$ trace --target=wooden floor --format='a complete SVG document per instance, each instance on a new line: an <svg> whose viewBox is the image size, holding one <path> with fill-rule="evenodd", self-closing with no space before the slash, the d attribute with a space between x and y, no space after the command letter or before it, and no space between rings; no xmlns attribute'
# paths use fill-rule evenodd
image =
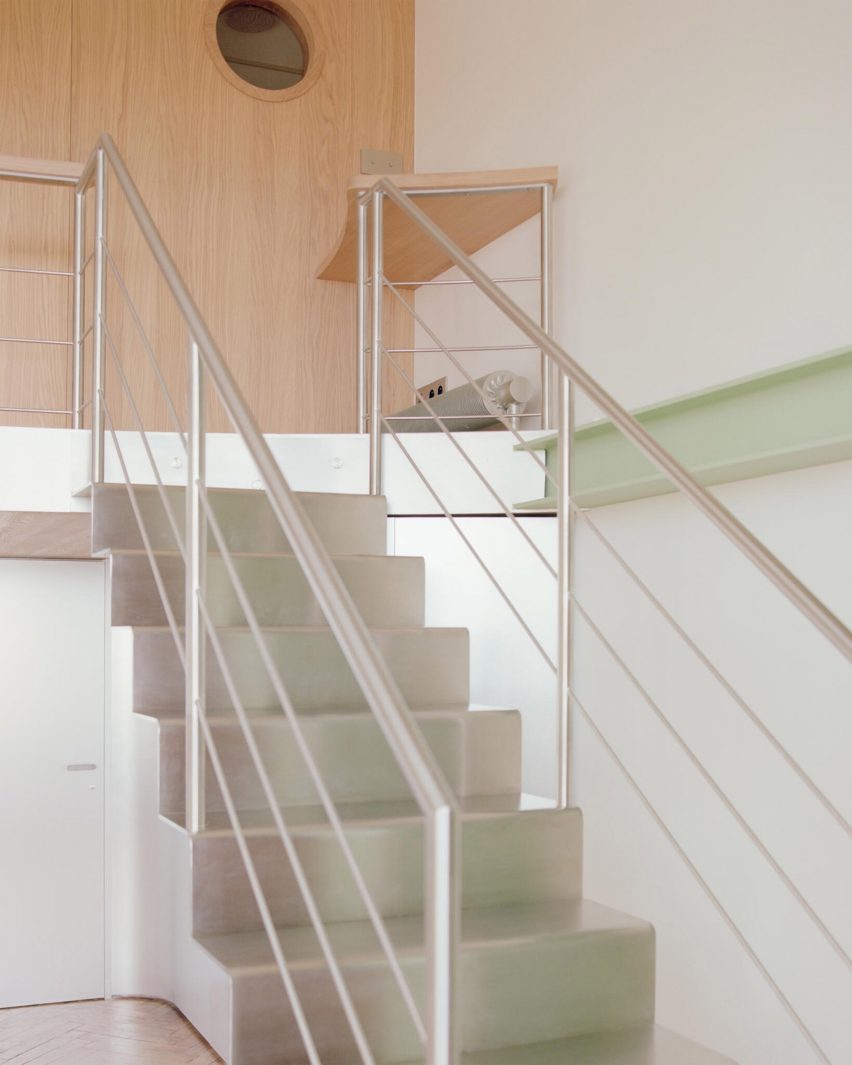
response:
<svg viewBox="0 0 852 1065"><path fill-rule="evenodd" d="M219 1065L223 1061L201 1038L192 1026L172 1007L162 1002L138 999L115 999L108 1000L0 1010L0 1063L6 1065L73 1065Z"/></svg>

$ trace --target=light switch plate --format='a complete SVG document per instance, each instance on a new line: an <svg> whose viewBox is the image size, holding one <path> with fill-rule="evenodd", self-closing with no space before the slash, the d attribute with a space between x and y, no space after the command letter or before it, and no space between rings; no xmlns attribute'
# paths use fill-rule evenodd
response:
<svg viewBox="0 0 852 1065"><path fill-rule="evenodd" d="M361 174L390 174L403 173L403 154L372 149L362 148L360 154Z"/></svg>

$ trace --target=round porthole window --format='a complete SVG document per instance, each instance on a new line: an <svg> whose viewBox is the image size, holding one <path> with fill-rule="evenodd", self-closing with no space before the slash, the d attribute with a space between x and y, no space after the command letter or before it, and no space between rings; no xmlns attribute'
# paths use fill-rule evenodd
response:
<svg viewBox="0 0 852 1065"><path fill-rule="evenodd" d="M231 71L245 83L258 89L273 92L289 89L299 84L305 77L309 58L306 37L293 17L286 9L272 2L237 0L221 8L216 19L216 42L218 49Z"/></svg>

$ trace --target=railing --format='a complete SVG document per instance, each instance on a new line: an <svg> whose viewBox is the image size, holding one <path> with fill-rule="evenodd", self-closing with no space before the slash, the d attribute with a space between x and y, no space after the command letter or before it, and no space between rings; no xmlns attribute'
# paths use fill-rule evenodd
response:
<svg viewBox="0 0 852 1065"><path fill-rule="evenodd" d="M458 804L353 600L259 430L112 139L103 134L84 167L28 160L0 171L0 177L68 185L74 191L73 412L75 427L91 405L91 484L104 483L108 440L121 473L186 679L186 827L191 834L204 829L206 815L205 763L208 755L310 1063L320 1065L315 1036L280 941L217 748L206 705L206 657L212 655L217 662L275 826L292 869L362 1062L375 1065L363 1019L355 1006L288 825L263 762L244 701L225 652L207 594L206 563L209 551L217 551L243 612L260 661L293 734L294 740L423 1047L428 1065L452 1065L456 1060L455 977L460 915ZM383 920L345 832L342 817L306 736L286 682L266 643L260 623L211 502L206 471L206 411L215 395L257 470L273 514L324 615L327 624L424 817L424 883L427 974L425 1014L404 973ZM110 245L108 189L118 194L179 314L187 345L188 391L186 417L181 420L142 316L131 295L132 280L121 272L119 249ZM186 507L176 508L157 465L145 421L122 360L122 327L110 319L108 289L142 347L186 459ZM131 477L121 438L125 417L130 417L152 470L157 495L185 568L185 614L182 627L171 603L159 562L150 516ZM82 402L86 342L91 344L90 401ZM87 248L86 211L93 196L93 247ZM83 275L93 265L93 281L87 292ZM107 386L109 365L115 391Z"/></svg>
<svg viewBox="0 0 852 1065"><path fill-rule="evenodd" d="M69 357L68 372L72 385L70 406L35 406L3 401L5 397L0 396L0 414L35 415L70 420L72 427L79 428L81 414L79 381L75 374L77 363L75 353L76 323L72 337L11 333L0 322L0 346L17 345L66 349ZM71 189L76 186L82 167L74 163L55 163L18 157L0 156L0 179L39 186L63 186ZM70 310L77 306L77 280L80 275L75 271L73 257L66 269L21 266L6 262L0 263L0 275L19 276L26 278L57 278L73 284L73 292L59 302L62 308ZM75 217L74 240L79 236Z"/></svg>
<svg viewBox="0 0 852 1065"><path fill-rule="evenodd" d="M852 662L852 632L724 506L678 462L535 321L416 205L417 190L401 191L390 179L381 179L359 200L359 312L356 330L358 350L370 354L369 367L360 368L369 384L370 483L372 492L382 492L383 443L395 447L406 460L434 506L454 531L557 680L557 759L558 805L568 806L571 783L568 770L574 712L579 713L628 781L792 1018L820 1060L830 1062L826 1052L655 807L646 796L574 687L574 628L580 618L648 708L845 967L852 971L849 953L704 764L578 598L576 590L574 549L576 524L585 525L705 671L749 721L848 839L852 839L852 826L844 815L609 541L587 511L577 505L572 492L573 470L574 391L578 388L615 427L666 476L669 482L767 579L846 661ZM505 430L526 449L529 460L537 465L557 502L558 548L555 568L531 539L520 520L469 454L451 426L422 395L423 410L496 504L496 513L508 519L533 555L555 581L558 609L557 660L550 657L493 569L487 565L440 492L440 486L426 475L382 402L383 372L389 366L414 394L415 382L383 335L383 301L386 295L402 306L429 343L429 350L440 352L470 386L479 387L459 354L462 349L446 344L413 303L402 298L400 283L386 277L383 264L382 217L386 200L432 240L465 280L487 299L549 363L541 380L556 378L554 423L558 433L558 470L550 470L527 445L510 417L498 418ZM543 240L543 258L552 254ZM367 386L359 387L359 404Z"/></svg>

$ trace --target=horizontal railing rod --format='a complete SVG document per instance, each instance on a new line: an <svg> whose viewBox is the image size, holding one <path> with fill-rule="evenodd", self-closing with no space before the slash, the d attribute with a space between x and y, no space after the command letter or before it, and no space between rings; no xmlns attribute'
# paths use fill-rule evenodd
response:
<svg viewBox="0 0 852 1065"><path fill-rule="evenodd" d="M104 334L107 341L107 348L110 353L123 390L138 428L139 434L154 477L156 486L179 552L186 563L186 546L184 542L184 535L181 531L159 471L144 425L118 354L114 340L108 326L104 322Z"/></svg>
<svg viewBox="0 0 852 1065"><path fill-rule="evenodd" d="M137 498L135 489L129 477L128 471L118 439L111 413L102 389L98 392L107 427L110 433L123 476L130 503L139 531L166 617L169 629L173 638L182 668L186 668L184 645L171 603L162 578L160 569Z"/></svg>
<svg viewBox="0 0 852 1065"><path fill-rule="evenodd" d="M456 519L432 485L398 435L382 416L382 421L404 456L445 517L451 524L498 594L550 669L555 674L557 670L556 665L521 614L503 587L464 532Z"/></svg>
<svg viewBox="0 0 852 1065"><path fill-rule="evenodd" d="M539 350L535 344L496 344L492 345L458 346L454 345L449 346L449 350L458 353L474 353L481 352ZM388 348L388 352L394 354L405 354L438 353L443 352L444 348L440 346L430 347Z"/></svg>
<svg viewBox="0 0 852 1065"><path fill-rule="evenodd" d="M60 161L4 155L0 155L0 178L16 181L54 185L76 186L82 169L81 164L70 161Z"/></svg>
<svg viewBox="0 0 852 1065"><path fill-rule="evenodd" d="M473 413L465 415L441 415L441 419L445 422L458 421L471 421L487 419L492 420L498 420L498 416L489 411L479 413ZM434 421L433 416L397 414L398 415L384 415L390 421ZM540 413L532 413L528 414L511 414L511 418L531 418L540 419ZM417 388L413 384L412 388Z"/></svg>
<svg viewBox="0 0 852 1065"><path fill-rule="evenodd" d="M411 186L399 187L401 192L407 196L430 197L473 195L484 193L503 192L517 192L540 191L544 185L551 184L550 182L491 185L483 185L463 187L423 187ZM373 186L363 192L359 198L359 202L369 198L375 186Z"/></svg>
<svg viewBox="0 0 852 1065"><path fill-rule="evenodd" d="M412 280L394 280L393 284L400 288L439 286L471 286L476 284L472 280L465 278L456 278L448 279L441 278L420 281ZM528 275L526 276L496 277L491 279L495 284L502 284L532 282L541 282L541 275Z"/></svg>
<svg viewBox="0 0 852 1065"><path fill-rule="evenodd" d="M0 406L0 412L7 413L23 413L59 415L71 415L74 411L63 409L35 408L7 406Z"/></svg>
<svg viewBox="0 0 852 1065"><path fill-rule="evenodd" d="M32 268L0 266L0 273L45 276L56 276L70 278L74 276L74 271L66 271Z"/></svg>
<svg viewBox="0 0 852 1065"><path fill-rule="evenodd" d="M769 970L731 916L700 871L613 747L584 704L578 697L576 691L572 691L572 701L601 745L615 764L646 810L692 875L725 924L733 934L817 1056L824 1065L832 1065L831 1061Z"/></svg>
<svg viewBox="0 0 852 1065"><path fill-rule="evenodd" d="M0 342L5 343L22 344L26 344L42 346L54 346L73 347L73 341L65 340L34 338L0 336Z"/></svg>
<svg viewBox="0 0 852 1065"><path fill-rule="evenodd" d="M444 346L437 334L417 311L415 307L404 299L396 289L393 283L385 279L385 284L403 308L405 308L418 326L424 331L471 386L486 404L488 399L482 387L450 350ZM555 475L529 446L529 441L525 440L511 423L509 417L499 416L498 420L503 426L524 449L527 456L540 470L545 478L545 485L549 481L555 492L559 488Z"/></svg>
<svg viewBox="0 0 852 1065"><path fill-rule="evenodd" d="M428 398L424 396L421 401L440 430L447 438L479 481L497 504L505 517L509 518L526 543L553 578L557 579L557 572L523 527L515 514L463 448L456 438L447 428L442 417L436 413ZM389 361L409 388L414 389L414 383L404 369L389 355ZM395 420L388 417L388 421Z"/></svg>
<svg viewBox="0 0 852 1065"><path fill-rule="evenodd" d="M622 433L672 481L775 586L846 658L852 661L852 632L774 555L721 503L693 478L685 468L577 362L504 292L490 280L486 273L419 208L389 180L383 178L376 185L396 206L423 229L465 275L471 278L496 306L586 394Z"/></svg>
<svg viewBox="0 0 852 1065"><path fill-rule="evenodd" d="M118 266L107 244L104 248L106 260L123 296L146 354L151 365L164 398L173 424L185 452L187 451L187 441L179 418L151 342L143 325L141 318Z"/></svg>

